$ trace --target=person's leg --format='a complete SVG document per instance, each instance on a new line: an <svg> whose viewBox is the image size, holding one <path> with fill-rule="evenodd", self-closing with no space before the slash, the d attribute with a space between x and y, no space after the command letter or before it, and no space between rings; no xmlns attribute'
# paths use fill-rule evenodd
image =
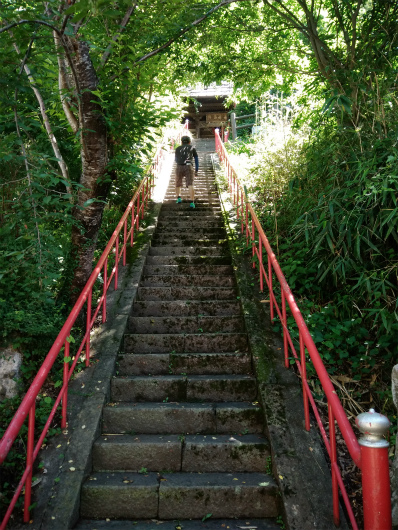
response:
<svg viewBox="0 0 398 530"><path fill-rule="evenodd" d="M187 175L187 185L191 202L190 204L191 208L195 208L195 204L194 199L195 201L194 182L194 171L192 166L189 166L189 172Z"/></svg>
<svg viewBox="0 0 398 530"><path fill-rule="evenodd" d="M175 188L176 192L177 202L178 203L182 202L181 195L182 178L182 174L181 167L179 166L177 166L176 171Z"/></svg>

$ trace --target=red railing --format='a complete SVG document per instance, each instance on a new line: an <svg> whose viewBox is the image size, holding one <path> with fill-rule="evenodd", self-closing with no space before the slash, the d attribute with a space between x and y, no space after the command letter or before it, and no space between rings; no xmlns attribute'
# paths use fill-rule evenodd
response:
<svg viewBox="0 0 398 530"><path fill-rule="evenodd" d="M362 430L366 435L358 442L301 313L259 221L247 198L244 190L232 165L217 129L215 135L217 153L225 168L229 189L241 228L241 233L245 235L247 244L252 246L253 267L256 267L255 256L258 260L260 290L263 291L265 281L269 291L271 323L277 313L283 328L283 335L285 368L289 367L289 354L293 356L302 381L305 424L306 431L310 429L310 404L330 459L331 465L334 525L338 526L340 521L339 508L339 492L344 503L349 519L354 530L359 529L344 485L339 467L337 455L335 423L336 421L351 457L356 465L362 472L363 497L365 530L391 530L391 509L390 486L388 467L388 444L381 436L383 429L374 425L376 420L389 427L388 419L372 411L368 421L368 412L358 416L356 423L361 428L361 416L366 416L367 427ZM328 436L309 386L306 373L306 357L307 353L312 362L328 402L329 432ZM287 317L287 306L289 307L299 331L299 352L297 352L289 331ZM279 305L274 289L274 276L279 283L281 301Z"/></svg>
<svg viewBox="0 0 398 530"><path fill-rule="evenodd" d="M158 147L152 162L151 168L140 184L121 219L66 321L3 436L0 442L0 465L4 462L28 415L28 434L26 464L25 470L0 526L0 530L4 530L23 488L25 488L24 503L24 522L28 522L30 517L31 492L33 465L58 408L61 403L61 428L66 428L67 414L68 384L83 350L85 354L85 364L89 367L90 357L90 332L101 310L102 322L106 322L107 308L107 293L113 280L114 290L118 289L118 276L120 260L126 266L126 252L128 244L133 245L135 231L137 231L147 209L155 178L160 174L166 153L170 152L170 147L163 141ZM35 427L35 401L54 363L63 350L64 359L63 384L36 444L34 439ZM78 317L85 310L85 333L74 357L73 361L70 365L70 343L71 331ZM102 273L102 292L95 310L92 312L92 301L93 287ZM108 259L114 255L114 265L108 276ZM181 131L177 137L181 137Z"/></svg>

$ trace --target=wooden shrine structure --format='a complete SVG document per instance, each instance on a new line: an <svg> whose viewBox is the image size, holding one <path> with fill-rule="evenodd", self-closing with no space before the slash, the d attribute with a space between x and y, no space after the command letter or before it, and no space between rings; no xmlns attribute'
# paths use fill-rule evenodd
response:
<svg viewBox="0 0 398 530"><path fill-rule="evenodd" d="M229 120L229 111L233 109L234 105L226 105L226 101L233 91L233 86L227 83L222 83L222 85L217 85L213 84L207 87L190 89L187 98L187 105L184 117L184 120L188 119L189 129L193 137L200 138L210 138L214 137L214 129L219 128L222 133Z"/></svg>

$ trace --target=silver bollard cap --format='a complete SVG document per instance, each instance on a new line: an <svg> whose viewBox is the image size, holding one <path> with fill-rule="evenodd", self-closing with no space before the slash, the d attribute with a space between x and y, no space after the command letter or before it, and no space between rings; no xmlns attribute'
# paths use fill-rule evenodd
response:
<svg viewBox="0 0 398 530"><path fill-rule="evenodd" d="M391 424L387 417L377 412L373 409L370 409L369 412L362 413L357 416L355 422L358 428L363 435L358 441L360 445L375 448L384 448L389 447L389 442L382 437L388 433Z"/></svg>

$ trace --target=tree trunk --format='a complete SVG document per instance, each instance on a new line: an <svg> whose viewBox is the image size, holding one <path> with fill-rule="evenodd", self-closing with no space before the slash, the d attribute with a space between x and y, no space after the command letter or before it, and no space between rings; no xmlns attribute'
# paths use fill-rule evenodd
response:
<svg viewBox="0 0 398 530"><path fill-rule="evenodd" d="M98 99L92 92L98 88L98 79L90 57L89 44L75 39L72 43L74 50L74 62L81 92L79 98L81 125L81 133L80 137L81 147L82 171L80 183L83 187L79 190L77 202L73 215L76 222L72 229L71 250L72 265L74 270L74 275L71 287L71 293L72 303L76 300L92 272L92 267L94 252L102 219L104 205L110 186L108 179L104 179L108 160L108 140L107 129L102 108ZM88 205L84 204L93 199Z"/></svg>

